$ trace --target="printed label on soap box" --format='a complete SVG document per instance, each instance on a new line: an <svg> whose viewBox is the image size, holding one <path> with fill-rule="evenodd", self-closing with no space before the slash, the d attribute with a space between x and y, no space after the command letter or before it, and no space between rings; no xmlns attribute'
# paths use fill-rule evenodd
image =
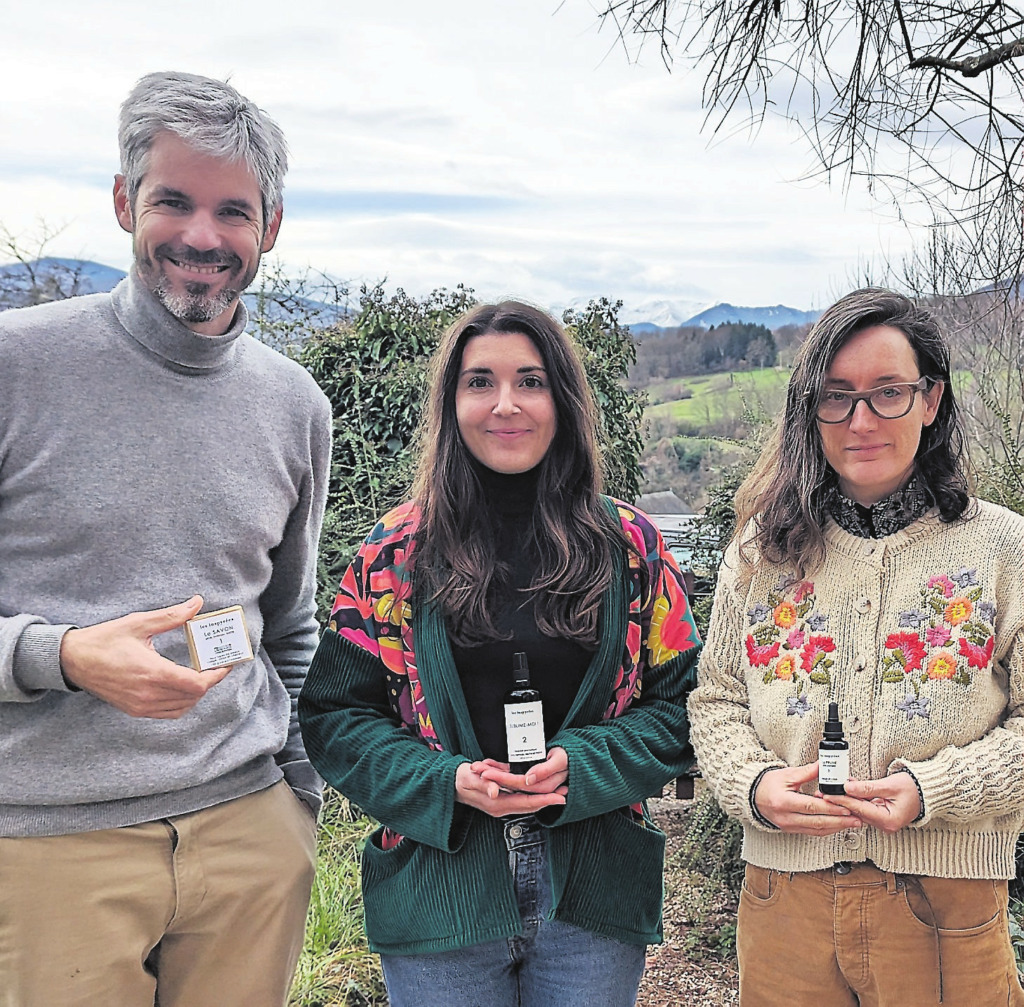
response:
<svg viewBox="0 0 1024 1007"><path fill-rule="evenodd" d="M251 660L253 656L242 607L235 606L199 615L184 624L193 667L199 672Z"/></svg>

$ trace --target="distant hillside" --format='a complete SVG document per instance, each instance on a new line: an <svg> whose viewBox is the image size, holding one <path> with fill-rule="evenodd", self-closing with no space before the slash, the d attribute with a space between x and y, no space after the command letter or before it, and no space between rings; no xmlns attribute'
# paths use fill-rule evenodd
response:
<svg viewBox="0 0 1024 1007"><path fill-rule="evenodd" d="M124 271L88 260L47 257L28 262L0 265L0 310L69 297L110 291L126 276ZM343 307L308 298L292 297L282 300L266 297L262 304L262 315L269 323L281 323L299 320L308 328L332 325L347 314ZM260 293L252 288L242 296L251 317L260 314Z"/></svg>
<svg viewBox="0 0 1024 1007"><path fill-rule="evenodd" d="M47 257L25 263L18 262L0 266L0 310L51 300L111 290L126 275L123 271L90 261L56 257Z"/></svg>
<svg viewBox="0 0 1024 1007"><path fill-rule="evenodd" d="M814 321L821 315L821 311L805 311L781 305L769 307L745 307L722 303L698 313L686 321L685 325L707 328L729 323L751 323L761 325L772 330L788 325L802 325Z"/></svg>
<svg viewBox="0 0 1024 1007"><path fill-rule="evenodd" d="M816 320L821 315L821 311L804 311L783 305L747 307L721 303L702 310L695 314L683 317L678 321L672 321L672 315L663 311L656 315L644 315L640 310L622 311L622 320L627 322L633 336L657 336L677 328L693 327L708 328L725 324L749 323L763 325L771 331L787 325L802 325Z"/></svg>
<svg viewBox="0 0 1024 1007"><path fill-rule="evenodd" d="M63 297L109 291L125 276L124 271L87 260L47 257L26 264L18 263L0 266L0 310ZM739 307L723 303L692 313L700 306L699 302L682 299L669 300L661 299L621 308L620 321L628 325L634 335L657 335L670 329L687 326L707 328L728 323L747 322L762 325L773 330L785 325L800 325L816 319L821 312L803 311L780 305L772 307ZM269 301L264 304L264 316L272 323L301 319L310 327L331 325L347 314L344 308L311 298L293 298L284 303ZM258 294L252 289L243 296L251 314L256 314ZM578 299L569 306L583 306L583 299Z"/></svg>

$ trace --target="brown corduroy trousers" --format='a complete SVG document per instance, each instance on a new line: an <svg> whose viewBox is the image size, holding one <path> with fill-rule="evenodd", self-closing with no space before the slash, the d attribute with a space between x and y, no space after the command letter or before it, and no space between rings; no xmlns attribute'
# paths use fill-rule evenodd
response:
<svg viewBox="0 0 1024 1007"><path fill-rule="evenodd" d="M1024 991L1020 985L1008 933L1006 881L951 879L891 874L866 863L804 873L782 873L748 865L740 901L737 935L741 1007L1010 1007L1024 1007Z"/></svg>
<svg viewBox="0 0 1024 1007"><path fill-rule="evenodd" d="M124 828L37 838L0 838L0 1007L155 1007L283 1007L301 946L315 859L315 822L283 780L268 789L200 811Z"/></svg>

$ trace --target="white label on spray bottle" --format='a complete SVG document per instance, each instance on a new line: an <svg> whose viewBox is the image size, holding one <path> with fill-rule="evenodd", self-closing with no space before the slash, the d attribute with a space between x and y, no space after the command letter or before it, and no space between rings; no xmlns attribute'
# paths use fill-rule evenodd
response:
<svg viewBox="0 0 1024 1007"><path fill-rule="evenodd" d="M819 749L819 768L818 779L820 784L832 784L845 785L849 779L849 750L829 750Z"/></svg>
<svg viewBox="0 0 1024 1007"><path fill-rule="evenodd" d="M505 723L509 762L531 762L542 761L546 756L542 707L542 701L505 705Z"/></svg>

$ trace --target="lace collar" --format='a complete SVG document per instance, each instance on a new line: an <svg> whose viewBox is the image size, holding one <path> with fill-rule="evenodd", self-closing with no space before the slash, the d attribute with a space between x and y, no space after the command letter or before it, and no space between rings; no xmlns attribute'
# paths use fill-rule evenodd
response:
<svg viewBox="0 0 1024 1007"><path fill-rule="evenodd" d="M825 503L828 512L842 529L861 538L882 538L902 530L926 513L934 504L934 499L929 489L914 474L904 486L869 507L865 507L846 497L836 488L832 489Z"/></svg>

